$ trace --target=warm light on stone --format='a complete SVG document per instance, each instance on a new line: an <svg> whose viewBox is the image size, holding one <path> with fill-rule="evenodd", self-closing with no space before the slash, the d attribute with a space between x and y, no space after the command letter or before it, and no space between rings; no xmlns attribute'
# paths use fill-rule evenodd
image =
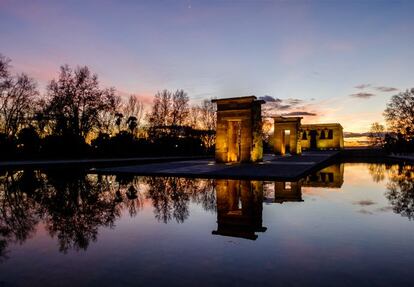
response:
<svg viewBox="0 0 414 287"><path fill-rule="evenodd" d="M300 122L303 117L291 117L287 118L283 117L274 117L274 150L275 154L283 155L286 154L286 146L289 145L290 154L294 155L301 154L301 143L299 139L299 133L301 124ZM289 135L286 134L285 131L289 131Z"/></svg>
<svg viewBox="0 0 414 287"><path fill-rule="evenodd" d="M339 123L317 124L306 124L302 125L301 122L302 117L274 117L274 150L275 154L284 155L288 152L293 155L298 155L302 153L302 150L313 150L336 149L340 149L344 147L343 128Z"/></svg>
<svg viewBox="0 0 414 287"><path fill-rule="evenodd" d="M338 123L327 123L325 124L307 124L301 125L301 143L302 149L316 149L320 150L329 149L342 149L344 146L343 130L342 126ZM306 133L306 135L303 134Z"/></svg>
<svg viewBox="0 0 414 287"><path fill-rule="evenodd" d="M263 157L262 128L261 109L261 104L265 102L258 99L253 95L248 97L243 97L223 99L213 100L217 105L217 120L215 157L217 162L222 162L226 163L233 162L254 162L261 161Z"/></svg>

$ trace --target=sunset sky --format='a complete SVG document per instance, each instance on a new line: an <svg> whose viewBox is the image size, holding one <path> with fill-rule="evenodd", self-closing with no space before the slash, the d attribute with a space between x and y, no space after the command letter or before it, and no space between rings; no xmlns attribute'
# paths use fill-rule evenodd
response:
<svg viewBox="0 0 414 287"><path fill-rule="evenodd" d="M132 93L139 95L144 102L150 103L152 95L159 89L183 89L188 92L192 102L197 103L203 99L254 95L271 100L274 114L304 113L312 115L305 118L305 122L341 122L345 131L365 132L373 121L383 122L382 112L386 103L393 94L414 86L414 1L192 1L14 1L0 0L0 53L12 59L13 71L27 73L37 80L42 92L50 79L56 77L61 64L86 65L99 75L102 86L114 86L123 96Z"/></svg>

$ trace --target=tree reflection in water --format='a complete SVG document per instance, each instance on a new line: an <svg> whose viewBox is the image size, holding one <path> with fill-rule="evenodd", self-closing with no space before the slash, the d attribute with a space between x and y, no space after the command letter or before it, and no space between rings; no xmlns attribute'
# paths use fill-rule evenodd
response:
<svg viewBox="0 0 414 287"><path fill-rule="evenodd" d="M143 208L143 201L144 199L142 193L139 191L141 190L139 177L133 175L125 174L115 176L115 181L118 185L117 187L113 184L109 187L117 190L115 191L116 197L116 203L122 203L123 207L124 208L128 209L130 216L132 217L136 216L138 212ZM111 176L105 176L105 178L111 178ZM114 182L111 179L110 182Z"/></svg>
<svg viewBox="0 0 414 287"><path fill-rule="evenodd" d="M381 164L370 164L368 167L369 172L374 182L378 183L386 179L388 179L385 196L389 201L394 212L408 218L410 220L414 218L414 166L401 164L397 165Z"/></svg>
<svg viewBox="0 0 414 287"><path fill-rule="evenodd" d="M34 192L35 187L39 184L36 178L35 173L31 171L25 172L6 172L0 175L0 261L5 258L7 258L7 248L10 243L17 243L21 244L26 240L31 237L35 230L35 226L39 221L39 217L38 206L34 200L30 197Z"/></svg>
<svg viewBox="0 0 414 287"><path fill-rule="evenodd" d="M36 195L36 200L40 205L47 230L52 237L57 237L59 242L59 247L61 251L66 252L70 249L87 249L90 241L96 241L99 227L104 226L113 227L115 219L120 215L120 210L115 201L114 194L106 192L110 187L107 180L104 178L75 171L67 172L58 171L48 172L46 175L47 180L43 181L42 187Z"/></svg>
<svg viewBox="0 0 414 287"><path fill-rule="evenodd" d="M154 209L155 217L160 221L167 223L173 219L179 223L185 222L189 215L188 207L190 199L197 203L201 203L205 210L215 210L215 196L213 184L211 180L203 180L183 178L161 177L148 177L146 181L148 187L147 198L151 199Z"/></svg>
<svg viewBox="0 0 414 287"><path fill-rule="evenodd" d="M202 205L206 210L215 211L215 192L212 180L197 180L174 178L141 178L129 175L97 175L87 174L78 170L49 170L44 172L29 170L22 171L6 172L0 175L0 258L7 258L7 249L10 243L22 243L33 234L39 222L43 222L50 236L58 240L59 250L65 254L69 250L86 250L91 242L97 241L99 227L114 227L116 219L121 216L122 210L128 210L130 217L136 216L143 206L144 198L150 199L154 208L155 217L160 221L167 223L171 220L181 223L189 217L189 204L190 200Z"/></svg>
<svg viewBox="0 0 414 287"><path fill-rule="evenodd" d="M378 183L383 181L386 177L385 177L387 169L388 169L391 167L384 164L369 164L368 167L369 172L374 182Z"/></svg>
<svg viewBox="0 0 414 287"><path fill-rule="evenodd" d="M389 169L389 181L387 185L387 189L386 196L390 202L393 208L393 211L411 220L414 218L414 167L410 166L398 165L399 166L394 166Z"/></svg>

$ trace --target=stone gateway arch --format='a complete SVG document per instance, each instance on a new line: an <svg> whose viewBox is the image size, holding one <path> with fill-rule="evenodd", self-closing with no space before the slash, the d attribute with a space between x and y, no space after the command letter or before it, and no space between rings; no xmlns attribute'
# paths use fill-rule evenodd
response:
<svg viewBox="0 0 414 287"><path fill-rule="evenodd" d="M262 128L261 106L265 101L259 100L254 96L242 97L212 100L217 104L217 124L216 135L215 158L217 162L227 163L236 162L254 162L261 161L263 157Z"/></svg>

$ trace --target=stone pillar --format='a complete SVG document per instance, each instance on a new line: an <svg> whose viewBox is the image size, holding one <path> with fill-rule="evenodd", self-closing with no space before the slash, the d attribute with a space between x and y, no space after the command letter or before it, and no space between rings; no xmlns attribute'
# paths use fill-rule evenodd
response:
<svg viewBox="0 0 414 287"><path fill-rule="evenodd" d="M251 120L243 120L241 123L241 152L240 161L243 162L249 162L250 160L251 151L252 145L252 131Z"/></svg>
<svg viewBox="0 0 414 287"><path fill-rule="evenodd" d="M290 154L297 155L301 154L301 148L300 141L299 136L300 138L301 117L274 117L274 150L275 154L282 155L286 155L286 149L285 145L287 140L289 144ZM289 139L285 139L285 130L290 130Z"/></svg>
<svg viewBox="0 0 414 287"><path fill-rule="evenodd" d="M217 162L227 162L227 158L228 148L227 137L228 121L224 120L218 114L217 119L216 138L215 153L215 157Z"/></svg>
<svg viewBox="0 0 414 287"><path fill-rule="evenodd" d="M298 133L296 128L291 128L290 131L289 146L290 144L290 154L295 155L297 154L297 144L298 146L297 135Z"/></svg>
<svg viewBox="0 0 414 287"><path fill-rule="evenodd" d="M238 144L238 137L237 122L233 121L228 121L227 124L228 124L227 137L227 162L236 162L240 156L239 152L240 150Z"/></svg>
<svg viewBox="0 0 414 287"><path fill-rule="evenodd" d="M275 123L274 134L274 150L275 154L280 155L285 155L285 143L284 139L285 135L284 134L284 130L280 128L277 128Z"/></svg>

